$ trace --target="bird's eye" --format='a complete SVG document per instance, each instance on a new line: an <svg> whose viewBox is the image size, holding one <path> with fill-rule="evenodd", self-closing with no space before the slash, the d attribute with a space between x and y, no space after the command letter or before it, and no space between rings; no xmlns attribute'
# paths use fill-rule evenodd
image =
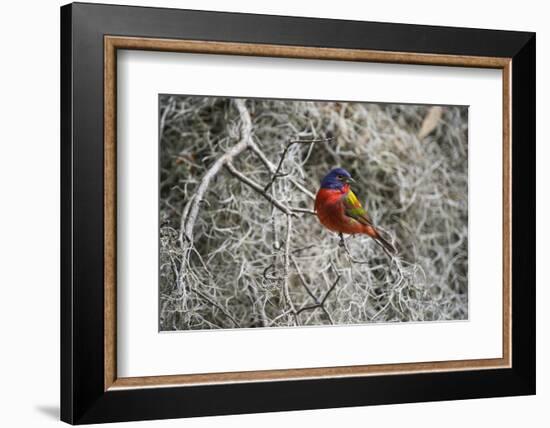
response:
<svg viewBox="0 0 550 428"><path fill-rule="evenodd" d="M341 180L343 177L342 175L337 175L337 179Z"/></svg>

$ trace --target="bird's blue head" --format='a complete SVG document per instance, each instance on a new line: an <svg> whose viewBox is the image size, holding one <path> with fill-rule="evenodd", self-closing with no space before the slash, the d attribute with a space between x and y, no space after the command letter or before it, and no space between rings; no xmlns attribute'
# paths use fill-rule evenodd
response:
<svg viewBox="0 0 550 428"><path fill-rule="evenodd" d="M354 181L349 172L342 168L335 168L330 171L321 181L321 188L326 189L342 190L344 186Z"/></svg>

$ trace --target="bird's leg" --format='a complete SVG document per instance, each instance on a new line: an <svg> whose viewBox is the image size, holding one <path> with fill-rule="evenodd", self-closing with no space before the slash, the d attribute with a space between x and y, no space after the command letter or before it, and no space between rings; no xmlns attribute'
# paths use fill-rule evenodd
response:
<svg viewBox="0 0 550 428"><path fill-rule="evenodd" d="M341 247L345 248L345 242L344 238L343 233L340 232L339 235L340 240L339 245Z"/></svg>

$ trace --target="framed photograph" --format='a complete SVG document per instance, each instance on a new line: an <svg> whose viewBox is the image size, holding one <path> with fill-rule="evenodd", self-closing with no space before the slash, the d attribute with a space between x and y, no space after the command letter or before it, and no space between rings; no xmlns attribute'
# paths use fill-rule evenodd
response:
<svg viewBox="0 0 550 428"><path fill-rule="evenodd" d="M75 424L535 394L535 37L533 33L75 3L61 7L61 223L61 419Z"/></svg>

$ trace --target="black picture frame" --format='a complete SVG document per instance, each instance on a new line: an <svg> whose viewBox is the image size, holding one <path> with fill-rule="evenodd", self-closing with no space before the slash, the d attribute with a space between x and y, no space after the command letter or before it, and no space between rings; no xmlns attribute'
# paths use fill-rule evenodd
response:
<svg viewBox="0 0 550 428"><path fill-rule="evenodd" d="M61 7L61 420L77 424L338 407L535 394L535 33L259 15L75 3ZM104 391L104 221L104 97L104 35L127 36L357 49L435 54L504 57L512 59L512 290L512 368L460 371L337 378Z"/></svg>

